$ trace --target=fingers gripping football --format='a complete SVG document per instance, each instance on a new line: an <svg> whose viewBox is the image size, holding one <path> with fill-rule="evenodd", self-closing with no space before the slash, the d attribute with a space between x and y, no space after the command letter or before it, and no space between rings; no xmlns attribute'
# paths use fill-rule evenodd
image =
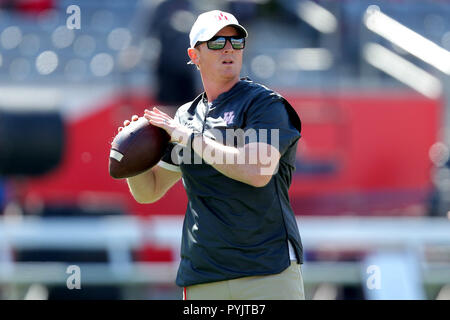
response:
<svg viewBox="0 0 450 320"><path fill-rule="evenodd" d="M125 120L123 124L124 126L124 127L120 127L118 128L118 132L120 132L124 129L123 128L127 126L131 123L129 120ZM140 118L136 115L133 115L131 119L131 121L136 121Z"/></svg>
<svg viewBox="0 0 450 320"><path fill-rule="evenodd" d="M161 128L167 132L171 137L170 141L178 143L184 145L186 145L191 134L193 131L186 127L179 124L175 121L168 115L155 107L151 110L145 110L144 117L153 125Z"/></svg>

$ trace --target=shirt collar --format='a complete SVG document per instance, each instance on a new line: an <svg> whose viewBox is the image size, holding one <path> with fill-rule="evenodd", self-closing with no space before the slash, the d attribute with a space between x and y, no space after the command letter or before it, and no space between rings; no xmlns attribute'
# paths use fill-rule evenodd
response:
<svg viewBox="0 0 450 320"><path fill-rule="evenodd" d="M248 84L248 81L252 81L247 77L243 78L242 78L229 90L220 94L213 102L213 104L218 104L229 99L238 93L240 93L243 88ZM206 93L204 93L204 97L206 98Z"/></svg>

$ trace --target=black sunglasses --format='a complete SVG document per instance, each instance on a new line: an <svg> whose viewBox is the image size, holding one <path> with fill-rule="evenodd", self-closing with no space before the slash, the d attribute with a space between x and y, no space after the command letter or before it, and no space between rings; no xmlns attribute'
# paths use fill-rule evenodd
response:
<svg viewBox="0 0 450 320"><path fill-rule="evenodd" d="M207 44L208 49L213 50L220 50L224 48L226 44L227 40L231 43L233 49L237 50L241 50L245 48L245 38L241 36L216 36L207 41L201 42L197 42L196 46L197 46L202 43L206 42Z"/></svg>

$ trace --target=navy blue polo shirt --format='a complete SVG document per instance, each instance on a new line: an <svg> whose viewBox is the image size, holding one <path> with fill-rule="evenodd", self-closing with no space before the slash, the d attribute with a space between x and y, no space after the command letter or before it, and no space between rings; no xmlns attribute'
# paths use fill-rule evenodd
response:
<svg viewBox="0 0 450 320"><path fill-rule="evenodd" d="M181 259L176 281L176 285L183 286L237 278L247 276L274 274L282 271L290 265L288 241L292 244L298 263L303 263L303 252L301 240L294 214L289 201L288 191L295 168L295 157L301 129L301 122L293 108L284 98L275 92L248 79L242 79L231 89L209 104L203 94L178 109L174 119L197 132L228 145L238 146L256 140L268 143L276 147L281 155L278 168L268 184L263 187L256 187L227 177L202 160L198 155L178 145L171 144L159 164L164 168L182 173L182 181L188 195L188 203L183 225L181 249ZM241 131L233 139L227 140L227 133Z"/></svg>

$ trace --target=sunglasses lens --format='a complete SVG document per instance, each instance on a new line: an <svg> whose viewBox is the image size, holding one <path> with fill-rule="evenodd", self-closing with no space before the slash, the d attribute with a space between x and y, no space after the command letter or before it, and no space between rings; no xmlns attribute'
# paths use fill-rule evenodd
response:
<svg viewBox="0 0 450 320"><path fill-rule="evenodd" d="M243 49L244 49L245 45L245 38L231 38L231 43L233 48L238 50Z"/></svg>
<svg viewBox="0 0 450 320"><path fill-rule="evenodd" d="M208 41L208 48L212 50L219 50L225 48L226 38L222 37L218 37L218 38Z"/></svg>

